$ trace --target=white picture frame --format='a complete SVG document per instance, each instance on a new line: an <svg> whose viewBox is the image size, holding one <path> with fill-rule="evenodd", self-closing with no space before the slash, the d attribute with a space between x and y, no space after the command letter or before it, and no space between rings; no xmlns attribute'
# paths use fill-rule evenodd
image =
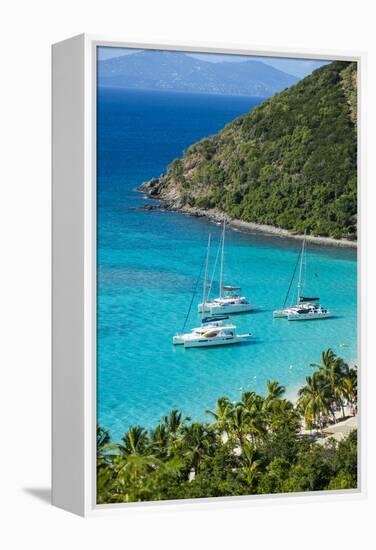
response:
<svg viewBox="0 0 376 550"><path fill-rule="evenodd" d="M364 216L362 206L365 202L364 155L362 146L364 133L363 93L365 54L327 51L277 51L252 47L236 48L222 44L149 44L131 43L83 34L52 45L52 173L53 243L52 268L53 277L52 349L52 501L54 505L82 516L106 514L149 506L156 507L208 507L264 505L271 499L280 503L304 500L308 501L320 499L326 502L331 500L364 498L366 494L366 394L365 390L366 370L365 347L362 328L365 321L365 278L361 266L363 262ZM98 46L122 47L246 55L322 59L349 60L358 62L358 131L359 141L358 164L359 230L358 265L360 394L359 467L359 488L353 490L283 495L232 497L163 502L104 505L96 504L96 304L96 50Z"/></svg>

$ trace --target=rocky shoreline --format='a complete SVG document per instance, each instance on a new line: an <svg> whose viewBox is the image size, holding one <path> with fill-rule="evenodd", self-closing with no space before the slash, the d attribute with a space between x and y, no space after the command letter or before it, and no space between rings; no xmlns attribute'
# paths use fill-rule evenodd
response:
<svg viewBox="0 0 376 550"><path fill-rule="evenodd" d="M160 194L160 181L158 177L144 183L139 187L135 189L137 191L145 194L147 198L159 201L154 205L145 205L140 209L153 211L166 210L180 212L197 217L205 217L215 222L221 222L225 215L227 223L231 226L243 232L256 233L262 233L282 238L289 238L297 240L301 240L305 237L301 234L292 233L287 230L273 226L240 220L226 215L220 209L202 209L179 204L180 202L177 197L170 197L167 198ZM345 239L337 239L329 237L307 235L306 240L314 244L326 246L331 246L349 248L357 248L357 241L352 241Z"/></svg>

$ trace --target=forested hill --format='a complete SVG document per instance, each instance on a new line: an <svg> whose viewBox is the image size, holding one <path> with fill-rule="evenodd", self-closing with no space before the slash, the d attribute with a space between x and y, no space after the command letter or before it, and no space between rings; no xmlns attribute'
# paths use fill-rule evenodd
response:
<svg viewBox="0 0 376 550"><path fill-rule="evenodd" d="M324 66L293 86L262 103L251 112L237 118L216 135L203 139L189 147L182 159L175 160L168 168L167 174L144 185L149 194L164 199L170 208L187 209L216 209L241 220L271 225L300 233L306 228L309 234L342 238L356 239L357 187L357 147L356 116L357 96L355 63L340 61Z"/></svg>

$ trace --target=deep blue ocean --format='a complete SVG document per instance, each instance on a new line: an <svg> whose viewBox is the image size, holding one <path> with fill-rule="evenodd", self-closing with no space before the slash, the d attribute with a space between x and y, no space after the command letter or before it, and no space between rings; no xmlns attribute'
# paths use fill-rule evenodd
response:
<svg viewBox="0 0 376 550"><path fill-rule="evenodd" d="M217 397L225 395L236 401L244 389L264 392L267 379L276 379L287 386L287 395L292 397L312 370L310 364L320 361L321 351L329 347L350 362L355 362L357 355L357 266L355 250L309 245L306 269L306 293L320 296L322 303L336 314L333 319L296 323L272 318L272 311L282 305L301 244L293 240L259 234L248 234L228 229L226 236L225 284L240 284L243 292L257 307L257 311L233 317L240 333L250 331L254 334L254 341L224 348L188 349L171 345L172 336L182 328L206 248L208 233L212 233L214 250L220 235L220 228L210 221L177 213L138 210L145 202L143 195L134 191L135 187L154 176L159 176L173 159L180 156L190 143L216 132L235 117L252 109L260 100L254 98L180 94L103 88L98 90L98 422L110 430L114 439L118 440L130 425L152 426L174 407L193 419L206 419L205 409L214 409ZM198 326L197 303L201 297L198 293L187 328Z"/></svg>

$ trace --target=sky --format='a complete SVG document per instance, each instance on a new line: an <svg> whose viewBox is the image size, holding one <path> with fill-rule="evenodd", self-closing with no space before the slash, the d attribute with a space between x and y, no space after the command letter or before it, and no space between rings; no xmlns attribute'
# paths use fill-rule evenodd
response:
<svg viewBox="0 0 376 550"><path fill-rule="evenodd" d="M329 62L330 61L321 60L290 58L248 56L212 54L199 54L193 53L188 55L195 58L214 63L225 62L243 62L251 59L263 62L275 68L300 78L305 77L317 68ZM122 55L130 55L142 50L114 47L100 47L98 50L98 59L109 59L114 57L118 57Z"/></svg>

